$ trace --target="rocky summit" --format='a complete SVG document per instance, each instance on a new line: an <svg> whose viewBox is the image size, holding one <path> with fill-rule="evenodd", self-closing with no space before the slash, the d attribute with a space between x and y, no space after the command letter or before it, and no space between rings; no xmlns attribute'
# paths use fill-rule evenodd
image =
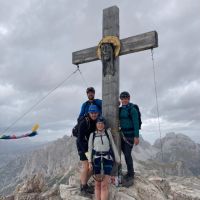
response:
<svg viewBox="0 0 200 200"><path fill-rule="evenodd" d="M200 180L196 178L195 179L189 178L186 180L177 178L177 180L173 177L163 178L154 176L154 177L145 178L140 174L136 172L136 175L133 186L129 188L117 187L111 184L110 189L110 195L109 199L116 200L165 200L169 199L174 200L200 200ZM95 199L94 196L90 198L83 197L80 195L78 173L74 171L74 173L68 172L72 175L68 175L69 178L66 184L62 183L63 184L56 183L52 186L50 188L45 180L44 176L40 174L33 176L17 186L14 193L6 197L0 198L0 200L84 200Z"/></svg>
<svg viewBox="0 0 200 200"><path fill-rule="evenodd" d="M162 160L160 148L160 142L158 139L153 146L147 142L141 137L139 146L135 147L133 152L136 175L133 186L129 188L119 187L111 185L110 190L110 199L119 200L123 199L148 200L160 200L164 199L185 200L196 200L200 199L200 180L198 168L199 164L198 160L199 150L199 145L192 141L189 137L179 134L169 133L162 139L163 151L163 155L164 159ZM10 163L9 166L0 168L0 175L1 185L0 200L57 200L64 199L62 200L86 199L85 197L81 197L79 191L79 174L80 166L75 143L75 139L67 136L43 146L26 156L18 157L17 161ZM122 156L123 171L125 169L125 164ZM11 182L8 183L8 178L5 177L10 177ZM93 180L91 177L90 184L93 184Z"/></svg>

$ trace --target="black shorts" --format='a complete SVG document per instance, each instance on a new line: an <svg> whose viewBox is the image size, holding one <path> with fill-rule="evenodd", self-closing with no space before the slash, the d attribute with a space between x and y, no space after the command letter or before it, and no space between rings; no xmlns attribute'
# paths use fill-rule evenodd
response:
<svg viewBox="0 0 200 200"><path fill-rule="evenodd" d="M80 161L84 161L88 160L85 154L86 151L87 153L88 148L88 144L87 141L83 141L81 145L77 142L79 141L76 141L77 149L80 159ZM84 150L85 152L83 152Z"/></svg>
<svg viewBox="0 0 200 200"><path fill-rule="evenodd" d="M79 153L80 161L87 161L88 160L85 154L86 153Z"/></svg>
<svg viewBox="0 0 200 200"><path fill-rule="evenodd" d="M101 171L103 171L103 174L106 175L111 175L111 173L113 166L113 162L114 161L103 158L102 162L101 159L102 158L96 158L94 159L93 168L93 173L96 175L101 174Z"/></svg>

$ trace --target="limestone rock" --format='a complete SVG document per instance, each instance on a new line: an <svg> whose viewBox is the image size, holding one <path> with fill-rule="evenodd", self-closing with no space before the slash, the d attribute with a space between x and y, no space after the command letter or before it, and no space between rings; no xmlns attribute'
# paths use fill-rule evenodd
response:
<svg viewBox="0 0 200 200"><path fill-rule="evenodd" d="M7 198L4 200L61 200L59 192L59 188L57 184L53 185L53 187L49 188L48 188L44 178L41 174L37 174L26 180L21 184L18 185L12 197L12 199L7 199Z"/></svg>
<svg viewBox="0 0 200 200"><path fill-rule="evenodd" d="M35 175L28 179L23 183L17 186L15 192L16 193L41 193L43 190L45 186L45 182L44 177L40 174L36 174L38 175Z"/></svg>
<svg viewBox="0 0 200 200"><path fill-rule="evenodd" d="M62 185L64 184L60 185L60 197L64 200L90 200L90 198L88 198L80 196L80 191L79 187L76 187L68 185Z"/></svg>
<svg viewBox="0 0 200 200"><path fill-rule="evenodd" d="M165 194L159 186L156 186L151 182L139 175L137 175L134 182L134 186L130 187L131 188L116 187L113 185L110 186L110 195L109 199L112 200L125 200L123 199L130 200L165 200L167 199ZM82 197L80 195L79 188L78 186L64 185L60 185L60 195L63 200L72 200L76 199L83 200L88 200L88 198Z"/></svg>
<svg viewBox="0 0 200 200"><path fill-rule="evenodd" d="M75 143L75 139L71 137L65 136L64 137L46 145L38 150L34 151L26 162L24 168L21 173L21 178L25 178L29 176L37 173L41 173L46 177L53 177L57 176L61 174L63 175L64 174L69 170L70 166L77 166L79 161L77 154L76 144Z"/></svg>
<svg viewBox="0 0 200 200"><path fill-rule="evenodd" d="M200 174L200 167L199 169L200 163L200 144L196 143L187 136L182 134L168 133L163 139L162 137L163 152L163 156L164 164L168 164L172 163L179 162L179 167L177 164L177 172L181 172L178 174L170 174L172 175L185 176L189 176L193 175L196 176ZM159 149L160 147L160 140L156 140L153 146ZM157 153L156 157L155 158L160 161L162 161L162 157L161 153ZM184 167L184 171L182 171L182 167Z"/></svg>
<svg viewBox="0 0 200 200"><path fill-rule="evenodd" d="M0 200L14 200L14 195L10 195L6 197L0 197Z"/></svg>
<svg viewBox="0 0 200 200"><path fill-rule="evenodd" d="M166 194L170 194L170 192L171 188L169 183L166 179L159 177L150 177L148 180L152 182L153 184L154 182L154 185L158 187L163 191L167 198L168 195Z"/></svg>

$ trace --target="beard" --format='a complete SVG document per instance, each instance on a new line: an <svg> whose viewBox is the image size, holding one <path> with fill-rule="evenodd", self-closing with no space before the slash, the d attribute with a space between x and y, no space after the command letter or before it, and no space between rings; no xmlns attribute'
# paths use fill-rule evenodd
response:
<svg viewBox="0 0 200 200"><path fill-rule="evenodd" d="M90 100L94 100L94 95L89 95L88 98Z"/></svg>

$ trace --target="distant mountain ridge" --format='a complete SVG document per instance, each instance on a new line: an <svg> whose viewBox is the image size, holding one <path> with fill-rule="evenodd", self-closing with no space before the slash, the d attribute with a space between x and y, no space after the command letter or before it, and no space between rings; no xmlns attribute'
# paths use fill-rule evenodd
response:
<svg viewBox="0 0 200 200"><path fill-rule="evenodd" d="M75 166L79 163L76 147L75 138L66 136L65 136L61 139L59 139L37 150L35 150L27 160L25 165L22 171L21 176L23 178L36 173L38 172L42 173L46 176L56 176L60 174L64 174L69 168L71 166Z"/></svg>
<svg viewBox="0 0 200 200"><path fill-rule="evenodd" d="M0 178L1 182L0 187L0 194L7 194L12 191L15 185L27 178L36 174L43 174L48 183L52 185L57 182L68 180L69 176L64 174L74 168L79 168L79 157L77 153L75 138L64 136L64 137L53 142L41 146L36 150L31 153L27 153L26 155L20 156L15 160L10 161L6 166L0 167ZM160 141L158 140L152 145L140 137L140 145L134 147L133 155L135 159L134 163L136 170L148 175L149 173L158 174L167 173L171 175L183 176L196 175L200 175L199 167L200 165L199 159L200 155L200 145L197 144L188 137L182 134L169 133L162 139L164 163L163 164L160 149ZM124 161L122 161L124 166L125 168Z"/></svg>
<svg viewBox="0 0 200 200"><path fill-rule="evenodd" d="M12 160L13 160L17 159L15 158L23 154L25 154L31 152L36 149L37 149L44 144L46 143L42 142L44 143L36 143L31 141L30 139L26 138L25 139L19 140L0 140L0 158L1 162L0 163L0 167L4 165L5 165Z"/></svg>
<svg viewBox="0 0 200 200"><path fill-rule="evenodd" d="M178 161L183 162L185 166L191 173L192 174L196 176L200 175L200 144L196 143L187 136L183 134L176 134L172 132L167 134L166 135L160 142L160 140L156 140L153 146L154 147L158 149L161 145L161 141L162 142L163 150L163 161L161 152L157 154L156 155L155 159L161 162L168 163L172 163Z"/></svg>

